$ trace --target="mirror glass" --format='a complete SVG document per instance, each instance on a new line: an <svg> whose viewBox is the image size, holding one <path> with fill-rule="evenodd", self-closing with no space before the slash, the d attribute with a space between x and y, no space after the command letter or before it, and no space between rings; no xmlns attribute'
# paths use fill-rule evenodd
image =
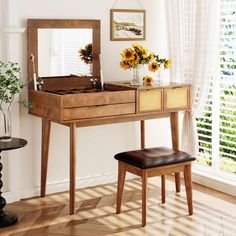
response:
<svg viewBox="0 0 236 236"><path fill-rule="evenodd" d="M61 76L67 76L71 75L84 76L91 76L93 72L92 69L92 56L91 52L92 48L92 42L93 40L92 35L93 33L91 28L53 28L39 28L38 31L38 77ZM82 52L81 49L86 49Z"/></svg>

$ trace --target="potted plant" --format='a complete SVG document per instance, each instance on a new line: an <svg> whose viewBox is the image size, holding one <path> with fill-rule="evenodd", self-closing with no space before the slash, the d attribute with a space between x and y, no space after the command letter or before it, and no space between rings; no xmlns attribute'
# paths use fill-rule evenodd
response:
<svg viewBox="0 0 236 236"><path fill-rule="evenodd" d="M24 83L22 81L20 77L20 68L18 64L19 63L9 62L5 63L1 61L0 62L0 141L5 142L11 141L12 136L11 135L11 115L10 111L11 105L14 100L15 95L19 93L20 90L24 87ZM26 106L29 105L25 102L22 103Z"/></svg>

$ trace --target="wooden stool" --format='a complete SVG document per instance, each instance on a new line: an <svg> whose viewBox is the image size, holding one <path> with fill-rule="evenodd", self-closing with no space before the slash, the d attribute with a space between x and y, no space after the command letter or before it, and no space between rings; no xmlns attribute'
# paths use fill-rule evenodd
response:
<svg viewBox="0 0 236 236"><path fill-rule="evenodd" d="M120 153L116 154L114 158L119 161L118 166L118 175L117 196L117 200L116 213L119 214L121 210L122 194L123 193L126 171L130 172L139 176L142 178L142 226L146 226L146 209L147 187L147 178L161 175L162 199L162 203L165 203L165 175L182 171L184 172L184 176L186 192L188 205L189 215L193 215L192 196L192 191L191 168L191 162L195 160L195 158L184 152L162 147L159 148L149 148L140 150L130 151Z"/></svg>

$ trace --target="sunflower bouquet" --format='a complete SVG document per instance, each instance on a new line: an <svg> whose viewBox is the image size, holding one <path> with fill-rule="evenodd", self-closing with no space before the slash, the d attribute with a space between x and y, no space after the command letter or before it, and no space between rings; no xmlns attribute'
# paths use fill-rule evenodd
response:
<svg viewBox="0 0 236 236"><path fill-rule="evenodd" d="M149 64L149 62L153 60L155 55L152 53L148 54L148 49L142 47L142 46L138 44L134 44L133 43L132 48L126 48L121 54L122 59L121 59L120 63L120 67L125 70L133 68L137 65L142 64L140 65Z"/></svg>
<svg viewBox="0 0 236 236"><path fill-rule="evenodd" d="M93 63L92 62L92 44L89 44L84 47L86 48L81 48L79 51L80 57L83 62L84 60L84 63L89 64Z"/></svg>
<svg viewBox="0 0 236 236"><path fill-rule="evenodd" d="M162 66L160 65L164 65L164 68L167 69L169 68L172 62L171 59L160 58L159 55L152 53L148 53L148 49L147 49L143 47L139 44L133 44L132 47L124 49L121 55L120 67L125 70L129 69L133 69L133 78L131 81L131 85L142 85L143 83L146 85L150 85L155 81L149 76L144 76L139 74L141 74L138 70L139 66L147 64L148 66L148 70L152 72L156 72L157 71L160 73Z"/></svg>
<svg viewBox="0 0 236 236"><path fill-rule="evenodd" d="M154 53L149 53L148 55L148 49L144 48L139 44L134 44L133 43L132 48L128 48L124 49L121 55L122 58L120 62L120 67L125 70L133 68L137 65L142 64L140 65L148 64L148 68L151 72L155 72L160 68L161 64L164 64L164 68L167 69L169 68L172 62L171 59L159 58L159 55L155 55Z"/></svg>

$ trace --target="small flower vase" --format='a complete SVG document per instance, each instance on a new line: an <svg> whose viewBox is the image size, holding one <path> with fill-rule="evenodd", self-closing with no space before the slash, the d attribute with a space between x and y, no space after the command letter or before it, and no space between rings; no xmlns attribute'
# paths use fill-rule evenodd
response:
<svg viewBox="0 0 236 236"><path fill-rule="evenodd" d="M1 108L0 106L0 142L8 142L12 140L11 129L11 117L10 108L8 106L6 107L2 106ZM5 104L7 105L9 104Z"/></svg>
<svg viewBox="0 0 236 236"><path fill-rule="evenodd" d="M132 71L133 75L132 75L133 77L131 81L131 85L143 85L143 66L139 64L138 64L134 66Z"/></svg>
<svg viewBox="0 0 236 236"><path fill-rule="evenodd" d="M157 74L154 79L154 84L161 84L162 83L163 71L163 67L161 64L157 71Z"/></svg>

